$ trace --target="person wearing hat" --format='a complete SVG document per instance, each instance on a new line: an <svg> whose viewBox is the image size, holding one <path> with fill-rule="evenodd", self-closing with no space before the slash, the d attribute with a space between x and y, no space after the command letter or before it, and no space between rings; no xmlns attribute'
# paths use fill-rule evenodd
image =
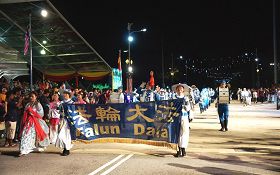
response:
<svg viewBox="0 0 280 175"><path fill-rule="evenodd" d="M221 126L221 129L218 131L228 131L228 122L229 110L228 105L230 102L230 96L229 87L227 87L226 83L227 82L223 80L220 85L217 89L217 102L215 106L218 108L218 113Z"/></svg>
<svg viewBox="0 0 280 175"><path fill-rule="evenodd" d="M189 113L191 109L191 106L189 97L185 95L185 92L188 88L189 87L185 84L179 84L181 83L177 84L172 86L172 90L176 92L174 99L183 99L182 108L182 110L180 114L180 126L178 144L178 149L177 154L173 155L176 157L181 157L186 156L186 151L185 149L187 148L189 140L189 126L190 128L189 119Z"/></svg>

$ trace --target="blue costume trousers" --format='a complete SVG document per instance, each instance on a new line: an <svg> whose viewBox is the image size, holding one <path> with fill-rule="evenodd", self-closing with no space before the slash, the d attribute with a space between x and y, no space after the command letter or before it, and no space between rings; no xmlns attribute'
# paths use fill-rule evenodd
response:
<svg viewBox="0 0 280 175"><path fill-rule="evenodd" d="M228 121L229 112L228 105L229 104L218 104L218 113L220 121L221 122Z"/></svg>

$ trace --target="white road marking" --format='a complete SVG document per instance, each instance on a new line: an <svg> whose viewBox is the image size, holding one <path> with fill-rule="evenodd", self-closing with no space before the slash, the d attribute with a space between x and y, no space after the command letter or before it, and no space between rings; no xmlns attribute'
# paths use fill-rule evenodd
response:
<svg viewBox="0 0 280 175"><path fill-rule="evenodd" d="M118 156L109 162L108 162L94 171L87 175L95 175L96 174L103 169L108 166L115 162L119 159L125 155L120 155Z"/></svg>
<svg viewBox="0 0 280 175"><path fill-rule="evenodd" d="M102 175L107 175L108 174L117 167L127 160L133 156L133 154L131 154L121 160L113 166L101 174Z"/></svg>

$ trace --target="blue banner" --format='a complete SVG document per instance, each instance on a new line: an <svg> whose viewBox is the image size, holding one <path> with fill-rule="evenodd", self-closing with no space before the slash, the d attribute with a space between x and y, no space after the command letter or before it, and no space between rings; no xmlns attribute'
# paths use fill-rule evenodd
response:
<svg viewBox="0 0 280 175"><path fill-rule="evenodd" d="M113 137L124 138L129 138L150 140L159 141L165 141L171 143L178 143L178 138L182 105L182 100L177 100L170 100L154 102L134 103L129 103L98 105L89 104L83 105L65 105L64 107L66 116L70 126L72 139L93 140L99 138Z"/></svg>

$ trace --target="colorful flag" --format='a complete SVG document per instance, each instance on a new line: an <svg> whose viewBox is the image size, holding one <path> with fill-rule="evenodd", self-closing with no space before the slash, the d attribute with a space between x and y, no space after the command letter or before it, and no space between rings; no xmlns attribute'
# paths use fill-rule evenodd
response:
<svg viewBox="0 0 280 175"><path fill-rule="evenodd" d="M27 55L29 47L30 36L29 27L29 25L25 34L25 40L24 51L24 55Z"/></svg>
<svg viewBox="0 0 280 175"><path fill-rule="evenodd" d="M118 70L122 71L120 70L122 70L121 65L121 50L119 50L118 63Z"/></svg>

